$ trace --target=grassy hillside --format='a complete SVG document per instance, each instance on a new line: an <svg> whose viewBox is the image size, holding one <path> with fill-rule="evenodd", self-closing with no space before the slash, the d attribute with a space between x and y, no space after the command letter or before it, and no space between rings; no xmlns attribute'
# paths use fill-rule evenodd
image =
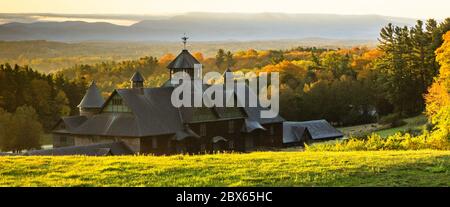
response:
<svg viewBox="0 0 450 207"><path fill-rule="evenodd" d="M378 134L382 137L387 137L394 134L398 132L407 132L413 130L421 130L426 125L427 121L427 117L424 115L418 115L418 116L407 118L402 120L407 124L397 127L391 128L388 126L382 125L375 123L345 127L337 128L347 136L357 136L355 137L361 136L368 135L372 133Z"/></svg>
<svg viewBox="0 0 450 207"><path fill-rule="evenodd" d="M226 154L187 156L182 155L165 157L143 156L101 157L85 157L81 156L67 157L0 157L0 186L450 186L450 151L379 151L377 152L262 152L246 154Z"/></svg>
<svg viewBox="0 0 450 207"><path fill-rule="evenodd" d="M405 125L393 128L385 129L374 132L382 137L387 137L394 134L398 132L406 132L412 130L420 130L424 128L427 123L427 117L423 115L420 115L418 116L405 119L404 120L406 124Z"/></svg>

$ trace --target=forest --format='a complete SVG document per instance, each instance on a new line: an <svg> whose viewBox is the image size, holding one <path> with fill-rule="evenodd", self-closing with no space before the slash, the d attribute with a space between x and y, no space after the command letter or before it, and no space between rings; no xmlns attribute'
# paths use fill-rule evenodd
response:
<svg viewBox="0 0 450 207"><path fill-rule="evenodd" d="M441 23L431 19L425 22L418 21L414 27L400 27L390 24L381 29L378 47L374 48L360 47L331 49L310 47L300 47L284 50L257 50L253 49L243 50L233 52L219 49L215 56L209 57L199 52L192 53L204 66L204 72L211 71L223 72L229 66L233 71L274 72L281 72L281 113L287 120L307 120L324 118L339 126L343 126L374 122L379 117L394 113L402 117L412 116L423 112L425 106L423 97L434 78L438 73L439 65L435 60L435 51L442 43L442 35L450 29L450 18ZM127 87L128 80L136 69L141 71L146 78L147 86L152 87L158 86L165 82L168 78L167 64L175 58L175 54L168 53L160 57L144 57L137 60L114 62L105 62L97 64L76 65L57 73L62 75L72 80L79 80L84 79L88 81L96 80L104 93L109 93L116 87Z"/></svg>
<svg viewBox="0 0 450 207"><path fill-rule="evenodd" d="M304 46L287 49L247 49L243 50L217 49L212 56L195 50L191 53L202 63L205 72L212 71L223 72L229 66L233 71L280 72L281 93L280 102L282 116L288 120L297 120L326 119L336 126L345 126L376 122L385 117L408 117L425 112L437 120L445 119L446 113L439 110L449 102L438 101L440 96L448 95L445 81L434 81L447 78L439 69L449 58L436 52L443 43L443 35L450 30L450 18L440 22L430 19L424 22L419 20L414 27L400 27L389 23L380 30L379 42L376 47L329 48ZM118 59L86 64L75 64L48 74L38 72L25 65L15 65L3 64L0 69L0 115L0 122L18 126L21 122L21 114L29 114L37 122L36 131L49 131L62 115L76 114L78 104L84 94L87 84L94 79L105 97L116 88L128 87L131 75L138 69L144 76L148 87L158 87L168 79L167 64L176 57L177 51L157 56L144 56L131 60L122 60ZM27 146L23 148L10 146L0 139L0 146L5 150L16 150L34 148ZM4 135L10 132L4 128L0 130L0 137L19 137L19 135ZM432 123L439 125L439 120Z"/></svg>
<svg viewBox="0 0 450 207"><path fill-rule="evenodd" d="M77 109L76 107L86 91L86 83L82 82L70 81L61 75L47 74L40 73L26 66L22 66L5 64L0 66L0 149L6 151L38 148L42 145L39 144L41 133L48 132L56 123L60 117L76 113Z"/></svg>

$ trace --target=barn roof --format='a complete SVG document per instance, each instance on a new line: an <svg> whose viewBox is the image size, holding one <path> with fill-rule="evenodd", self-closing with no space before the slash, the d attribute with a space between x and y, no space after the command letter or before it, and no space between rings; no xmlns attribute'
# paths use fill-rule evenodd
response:
<svg viewBox="0 0 450 207"><path fill-rule="evenodd" d="M331 126L326 120L311 120L313 121L295 122L284 122L283 125L283 136L284 138L286 132L286 139L290 139L291 133L295 136L293 133L296 133L296 130L298 131L297 133L299 133L300 127L306 128L310 134L312 139L314 140L327 139L339 138L343 137L343 133ZM298 126L298 129L294 128Z"/></svg>
<svg viewBox="0 0 450 207"><path fill-rule="evenodd" d="M186 129L185 123L206 122L235 119L246 119L246 124L242 130L249 132L258 129L264 129L263 124L284 122L284 119L279 115L273 118L261 118L260 115L261 110L267 110L263 107L249 107L247 103L245 107L217 107L207 108L183 107L177 108L172 105L171 100L171 95L175 87L171 86L155 88L144 88L143 90L127 89L118 89L113 92L110 98L116 95L120 96L123 100L123 104L127 106L131 111L131 113L113 113L103 112L92 116L88 118L82 117L67 117L62 120L69 123L67 128L62 131L55 130L56 133L67 133L85 135L134 137L143 137L159 135L167 135L172 134L177 136L173 138L179 140L189 136L194 137L199 136ZM202 84L203 91L211 85ZM248 94L251 90L247 87L244 87ZM205 113L210 114L205 117ZM246 102L248 103L248 97Z"/></svg>
<svg viewBox="0 0 450 207"><path fill-rule="evenodd" d="M53 132L60 133L68 133L72 130L74 130L80 126L86 121L89 119L85 116L67 116L65 117L61 117L61 118L58 122L53 128L54 129ZM59 128L58 125L59 127L61 123L63 123L65 127L63 128Z"/></svg>
<svg viewBox="0 0 450 207"><path fill-rule="evenodd" d="M183 129L182 121L178 109L171 104L171 95L173 88L145 88L143 91L131 89L121 89L115 90L112 95L117 94L123 99L124 104L130 108L133 113L102 113L94 115L79 127L72 132L76 134L92 135L115 136L119 136L138 137L167 134L173 134Z"/></svg>
<svg viewBox="0 0 450 207"><path fill-rule="evenodd" d="M293 125L283 124L283 143L285 144L301 142L303 138L305 133L309 133L308 129L306 127L302 126L297 126Z"/></svg>
<svg viewBox="0 0 450 207"><path fill-rule="evenodd" d="M241 131L246 132L251 132L258 129L262 130L266 130L259 122L248 119L245 119L244 125Z"/></svg>
<svg viewBox="0 0 450 207"><path fill-rule="evenodd" d="M101 95L100 91L97 87L95 81L92 81L92 82L88 88L85 95L82 100L78 106L80 108L101 108L104 103L104 100L102 96Z"/></svg>
<svg viewBox="0 0 450 207"><path fill-rule="evenodd" d="M198 138L200 138L201 137L189 128L186 128L186 129L178 131L173 137L172 139L175 140L179 141L189 137Z"/></svg>
<svg viewBox="0 0 450 207"><path fill-rule="evenodd" d="M169 69L194 69L194 65L196 64L200 64L198 60L197 60L190 54L188 50L184 49L183 49L181 53L166 67Z"/></svg>
<svg viewBox="0 0 450 207"><path fill-rule="evenodd" d="M67 129L71 130L76 128L80 126L82 124L87 120L87 117L85 116L66 116L68 117L63 117L61 118L65 125Z"/></svg>
<svg viewBox="0 0 450 207"><path fill-rule="evenodd" d="M62 147L58 148L42 150L38 150L30 151L23 154L25 155L34 155L38 156L55 155L81 155L94 156L117 155L130 155L135 153L123 142L114 142L112 143L108 143L96 144L81 146Z"/></svg>
<svg viewBox="0 0 450 207"><path fill-rule="evenodd" d="M244 114L238 114L231 117L222 117L220 112L215 108L174 107L171 102L171 95L174 87L164 87L160 88L146 88L141 91L132 89L116 89L111 96L116 94L122 97L124 103L133 113L105 113L95 114L80 125L74 129L68 131L73 134L111 136L138 137L142 137L158 135L175 134L177 140L190 136L194 137L197 136L184 126L185 123L216 121L226 119L234 119L245 118ZM214 117L210 120L198 120L193 118L199 116L199 109L208 110Z"/></svg>
<svg viewBox="0 0 450 207"><path fill-rule="evenodd" d="M261 124L281 123L285 121L284 118L279 115L279 114L274 117L270 118L262 118L261 115L261 111L266 111L269 109L260 105L259 99L257 99L256 107L251 107L249 103L249 101L250 97L255 96L253 97L258 97L254 91L246 85L242 86L244 87L238 85L238 86L235 87L235 94L239 90L245 91L245 99L242 99L242 97L238 96L238 100L241 104L245 106L244 109L247 115L248 115L248 119L252 121L256 121Z"/></svg>

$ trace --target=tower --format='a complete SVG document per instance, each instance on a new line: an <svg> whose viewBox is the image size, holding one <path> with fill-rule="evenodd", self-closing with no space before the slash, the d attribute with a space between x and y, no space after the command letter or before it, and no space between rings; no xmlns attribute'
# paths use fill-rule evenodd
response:
<svg viewBox="0 0 450 207"><path fill-rule="evenodd" d="M104 100L99 89L97 87L95 81L92 81L86 92L86 93L78 106L80 113L81 116L85 116L89 117L95 114L99 113L100 110L104 103Z"/></svg>
<svg viewBox="0 0 450 207"><path fill-rule="evenodd" d="M136 89L142 89L144 86L144 79L142 75L137 71L133 74L133 75L131 79L130 80L131 84L131 88Z"/></svg>
<svg viewBox="0 0 450 207"><path fill-rule="evenodd" d="M173 74L177 73L178 72L186 72L192 78L190 79L194 79L194 71L198 69L200 73L201 71L201 66L198 60L193 57L186 48L186 45L188 37L184 36L185 37L182 37L184 47L180 54L167 66L170 72L170 78L172 78Z"/></svg>

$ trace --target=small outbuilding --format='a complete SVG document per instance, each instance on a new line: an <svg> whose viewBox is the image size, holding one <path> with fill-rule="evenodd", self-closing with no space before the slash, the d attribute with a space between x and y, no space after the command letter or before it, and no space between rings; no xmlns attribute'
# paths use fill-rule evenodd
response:
<svg viewBox="0 0 450 207"><path fill-rule="evenodd" d="M324 141L342 138L344 136L342 132L333 127L330 123L325 120L311 120L313 121L295 122L283 122L283 146L302 146L306 143L308 143L320 141Z"/></svg>

